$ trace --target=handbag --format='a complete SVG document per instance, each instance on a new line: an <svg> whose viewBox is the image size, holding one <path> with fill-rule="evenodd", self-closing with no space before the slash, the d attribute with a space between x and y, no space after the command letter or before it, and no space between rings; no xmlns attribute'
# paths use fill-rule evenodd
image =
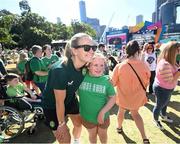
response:
<svg viewBox="0 0 180 144"><path fill-rule="evenodd" d="M138 79L144 90L146 93L146 89L141 80L139 76L135 70L130 63L127 63L132 69L135 73Z"/></svg>

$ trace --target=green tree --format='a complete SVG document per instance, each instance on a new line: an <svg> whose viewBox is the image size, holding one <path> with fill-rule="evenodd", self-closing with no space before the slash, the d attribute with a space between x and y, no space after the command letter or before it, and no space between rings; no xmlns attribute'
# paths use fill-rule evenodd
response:
<svg viewBox="0 0 180 144"><path fill-rule="evenodd" d="M12 39L12 35L10 35L8 30L4 28L0 28L0 43L2 43L4 45L11 45L11 44L15 45L16 44Z"/></svg>
<svg viewBox="0 0 180 144"><path fill-rule="evenodd" d="M30 8L29 4L27 0L23 0L19 2L20 11L21 9L22 11L23 12L30 12L31 10L31 6Z"/></svg>
<svg viewBox="0 0 180 144"><path fill-rule="evenodd" d="M22 0L19 4L20 8L22 11L21 15L13 14L5 9L0 11L0 42L4 44L2 45L7 45L13 47L13 46L26 47L30 47L35 44L37 44L42 45L47 43L51 43L52 40L58 40L62 39L65 40L69 39L75 34L79 32L83 32L88 34L95 38L96 36L96 32L89 25L75 21L77 20L72 21L71 25L67 26L61 22L57 23L52 23L46 20L45 17L40 16L36 13L32 13L29 5L27 1L26 0Z"/></svg>
<svg viewBox="0 0 180 144"><path fill-rule="evenodd" d="M55 23L54 29L55 27L55 31L56 37L53 38L56 40L61 40L59 39L65 40L69 39L70 35L68 31L68 27L64 24L60 23L56 24Z"/></svg>
<svg viewBox="0 0 180 144"><path fill-rule="evenodd" d="M72 32L74 34L81 32L82 32L86 33L90 35L94 38L96 37L96 32L90 25L83 23L78 22L80 21L74 20L71 22Z"/></svg>
<svg viewBox="0 0 180 144"><path fill-rule="evenodd" d="M18 44L14 41L13 40L13 34L10 33L11 28L14 21L14 15L9 13L2 13L2 11L0 12L2 15L0 17L0 43L4 43L2 44L6 46L7 44L8 46L11 45L15 45Z"/></svg>
<svg viewBox="0 0 180 144"><path fill-rule="evenodd" d="M12 13L5 9L2 9L0 12L0 16L11 15Z"/></svg>
<svg viewBox="0 0 180 144"><path fill-rule="evenodd" d="M29 12L24 15L23 14L21 18L22 24L21 22L22 27L22 31L20 45L24 47L30 47L35 44L37 44L42 45L46 43L50 43L52 39L52 27L51 23L47 22L44 17L42 17L35 13L34 13Z"/></svg>
<svg viewBox="0 0 180 144"><path fill-rule="evenodd" d="M46 34L44 31L35 27L30 27L28 30L24 31L23 36L21 42L23 44L20 44L24 47L29 47L27 48L33 47L31 46L35 44L42 45L43 45L47 43L50 43L52 39L51 36L51 35Z"/></svg>

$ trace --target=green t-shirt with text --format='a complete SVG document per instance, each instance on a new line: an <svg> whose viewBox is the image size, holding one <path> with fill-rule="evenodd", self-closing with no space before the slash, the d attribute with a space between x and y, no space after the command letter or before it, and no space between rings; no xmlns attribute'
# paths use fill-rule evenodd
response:
<svg viewBox="0 0 180 144"><path fill-rule="evenodd" d="M108 101L109 97L113 96L115 95L115 91L113 86L109 81L109 77L106 75L105 75L98 77L93 77L88 74L86 74L86 75L78 90L78 94L80 99L80 115L87 121L96 124L98 123L97 119L98 115L101 110L106 104ZM109 114L109 112L108 111L105 115L105 120L108 118Z"/></svg>

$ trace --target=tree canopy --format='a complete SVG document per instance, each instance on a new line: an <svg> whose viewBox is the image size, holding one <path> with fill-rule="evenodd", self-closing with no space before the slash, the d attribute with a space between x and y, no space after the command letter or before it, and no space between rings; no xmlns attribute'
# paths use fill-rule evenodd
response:
<svg viewBox="0 0 180 144"><path fill-rule="evenodd" d="M23 48L27 47L31 47L32 45L37 44L42 45L47 43L51 43L52 40L59 40L61 39L66 40L71 38L71 36L79 32L83 32L88 34L95 38L96 37L96 33L94 29L90 26L86 24L80 22L76 20L72 20L70 27L66 25L61 22L55 23L54 23L47 21L45 17L39 15L39 14L31 12L31 8L26 0L23 0L19 2L19 6L22 12L21 15L14 14L4 9L0 11L0 44L1 42L3 46L10 48L19 47Z"/></svg>

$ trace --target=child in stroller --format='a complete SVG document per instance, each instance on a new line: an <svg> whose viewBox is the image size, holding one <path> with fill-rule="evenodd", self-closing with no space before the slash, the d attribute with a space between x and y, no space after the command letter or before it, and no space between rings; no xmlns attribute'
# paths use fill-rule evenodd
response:
<svg viewBox="0 0 180 144"><path fill-rule="evenodd" d="M8 73L10 74L5 75L5 77L4 77L7 83L7 85L6 92L9 97L23 97L19 99L13 99L6 102L5 105L7 105L15 108L19 110L29 110L33 109L33 105L36 105L38 102L40 106L41 101L40 97L36 95L28 88L23 84L20 82L19 81L19 77L18 75L13 73Z"/></svg>
<svg viewBox="0 0 180 144"><path fill-rule="evenodd" d="M29 89L26 86L19 82L19 76L13 73L8 74L3 77L5 78L0 80L0 120L3 122L0 122L0 133L4 133L3 134L3 138L4 140L13 138L18 135L22 132L24 128L28 130L28 134L32 134L35 132L36 122L38 118L43 118L43 110L41 106L41 99L37 96ZM10 128L15 126L13 125L16 124L16 131ZM30 123L32 124L27 127L25 125L25 123ZM29 96L28 94L27 96L25 92L29 93Z"/></svg>

